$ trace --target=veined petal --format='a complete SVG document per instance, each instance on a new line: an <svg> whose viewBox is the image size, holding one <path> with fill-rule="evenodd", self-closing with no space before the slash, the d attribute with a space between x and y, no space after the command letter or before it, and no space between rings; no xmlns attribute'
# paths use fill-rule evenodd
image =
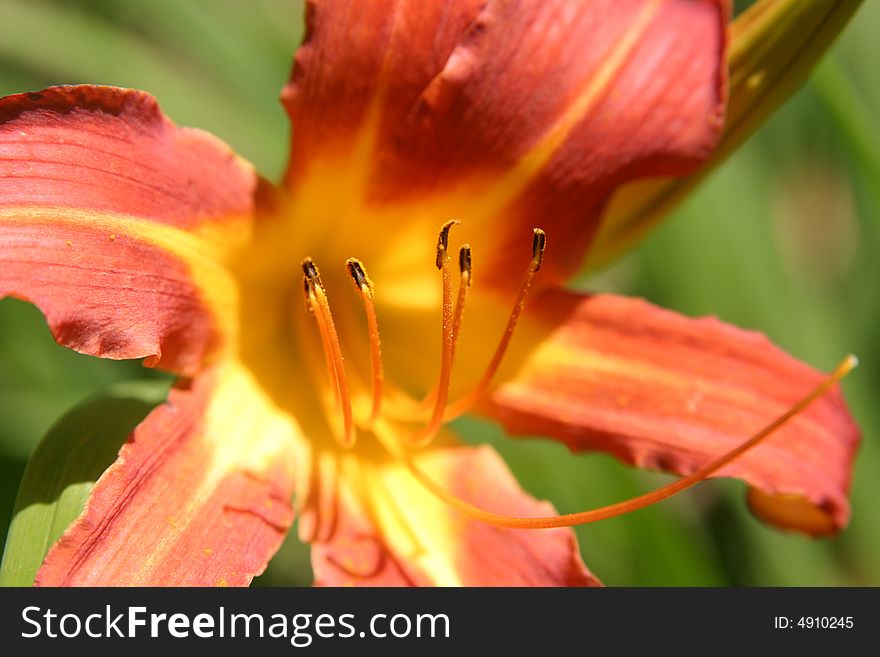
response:
<svg viewBox="0 0 880 657"><path fill-rule="evenodd" d="M690 319L639 300L605 295L583 296L559 291L546 293L531 309L532 323L545 326L544 338L515 376L494 390L486 410L512 433L549 435L566 443L572 450L602 450L636 466L687 474L728 451L771 422L816 385L822 375L779 350L759 334L738 329L712 318ZM753 510L770 522L816 535L834 532L846 524L849 514L848 490L859 434L837 387L777 431L768 441L720 470L719 476L740 477L756 490L749 495Z"/></svg>
<svg viewBox="0 0 880 657"><path fill-rule="evenodd" d="M191 586L246 585L261 572L280 544L294 517L291 502L301 439L290 417L277 411L242 366L226 362L200 375L190 386L173 388L167 403L154 410L135 431L115 462L98 480L80 518L71 525L49 553L35 581L42 586L185 585Z"/></svg>
<svg viewBox="0 0 880 657"><path fill-rule="evenodd" d="M148 358L147 363L186 375L196 374L206 359L232 334L235 291L220 265L194 248L187 248L184 239L173 239L178 231L157 230L146 222L137 227L132 219L66 212L16 209L10 212L0 209L0 297L9 295L29 301L41 309L57 342L84 354L116 359ZM145 233L162 238L151 242L142 238Z"/></svg>
<svg viewBox="0 0 880 657"><path fill-rule="evenodd" d="M162 113L154 97L142 91L93 85L51 87L39 92L12 95L0 99L0 197L3 207L63 207L140 217L189 229L208 222L236 221L251 215L252 196L256 180L252 168L215 137L198 129L178 128Z"/></svg>
<svg viewBox="0 0 880 657"><path fill-rule="evenodd" d="M201 131L178 128L163 115L152 97L140 91L86 85L50 88L40 92L0 98L0 296L14 295L39 305L58 341L83 353L112 358L151 357L150 363L188 376L195 373L207 357L234 336L234 285L222 265L225 251L246 239L258 177L220 141Z"/></svg>
<svg viewBox="0 0 880 657"><path fill-rule="evenodd" d="M663 173L679 176L697 167L711 152L722 128L727 79L724 66L726 7L724 2L633 1L579 2L541 0L527 3L497 2L487 6L437 77L422 95L410 140L399 139L398 157L408 162L391 185L406 190L422 190L439 180L462 185L477 199L462 214L462 219L487 217L490 223L492 253L501 261L534 226L542 226L562 247L547 252L542 278L546 281L569 276L578 267L609 195L624 180ZM413 151L424 156L415 167L411 160ZM472 245L479 254L491 252L480 244ZM413 150L411 140L422 146Z"/></svg>
<svg viewBox="0 0 880 657"><path fill-rule="evenodd" d="M383 2L351 2L347 0L308 0L305 38L295 57L291 79L282 92L282 100L294 124L294 134L288 179L304 175L309 164L322 159L347 159L360 140L387 142L399 122L404 120L425 87L442 68L451 52L487 0L466 0L455 2L439 0L391 0ZM385 137L367 136L372 131L381 131Z"/></svg>
<svg viewBox="0 0 880 657"><path fill-rule="evenodd" d="M313 216L317 205L308 203L345 178L348 195L332 207L334 222L374 222L377 233L393 223L425 221L428 236L442 218L457 217L485 237L472 245L485 262L507 261L511 244L540 224L564 247L548 253L544 280L564 276L576 269L593 234L604 203L616 186L634 177L689 173L710 154L721 131L726 85L725 62L726 3L720 1L640 0L507 2L490 0L450 49L455 30L443 30L443 38L415 38L415 34L433 37L443 27L465 25L466 11L443 23L444 14L420 10L421 21L411 40L393 38L405 30L407 11L386 11L373 38L386 48L369 60L372 74L357 79L340 110L327 109L320 93L341 75L315 54L339 30L327 28L336 21L358 34L358 8L362 3L351 3L322 14L319 6L287 98L295 126L290 179L303 213ZM356 106L354 134L321 140L322 129L305 119L324 111L331 117ZM407 83L385 85L379 72L386 64ZM428 42L430 55L416 53Z"/></svg>
<svg viewBox="0 0 880 657"><path fill-rule="evenodd" d="M440 502L400 464L356 462L352 459L342 463L336 478L335 516L325 532L314 537L312 560L316 584L326 586L593 586L601 584L581 562L573 532L569 529L526 531L500 528L466 517ZM420 464L441 486L483 508L512 515L535 516L555 513L550 503L537 501L522 491L496 452L489 447L435 447L420 458Z"/></svg>

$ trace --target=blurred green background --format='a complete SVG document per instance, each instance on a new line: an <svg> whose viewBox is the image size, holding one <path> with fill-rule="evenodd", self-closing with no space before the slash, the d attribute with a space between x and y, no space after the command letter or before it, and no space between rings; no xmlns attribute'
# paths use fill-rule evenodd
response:
<svg viewBox="0 0 880 657"><path fill-rule="evenodd" d="M635 251L608 269L584 279L586 287L641 296L689 315L717 314L725 320L762 331L799 358L827 371L848 351L858 354L863 364L843 385L866 438L855 468L852 525L836 539L818 541L769 529L747 514L740 482L715 481L655 508L578 529L585 561L608 585L879 585L880 581L880 515L873 506L880 497L880 340L880 124L880 46L875 27L880 24L880 2L865 5L805 88ZM100 83L144 89L157 96L166 112L179 124L201 127L220 136L269 177L278 179L286 156L288 126L277 99L302 29L302 3L285 0L0 0L0 95L61 83ZM9 298L0 302L0 537L5 535L26 458L47 428L73 404L114 382L156 376L134 363L110 363L74 354L54 344L38 311ZM493 427L467 419L458 426L471 440L492 442L501 450L525 487L567 512L618 501L669 480L663 475L633 471L602 455L571 456L564 448L541 440L508 441ZM291 536L258 584L303 585L311 583L307 551Z"/></svg>

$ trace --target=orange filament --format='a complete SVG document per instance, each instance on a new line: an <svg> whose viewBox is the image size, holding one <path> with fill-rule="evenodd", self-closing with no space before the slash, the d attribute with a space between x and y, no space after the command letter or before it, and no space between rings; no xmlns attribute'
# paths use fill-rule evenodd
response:
<svg viewBox="0 0 880 657"><path fill-rule="evenodd" d="M513 308L504 331L490 362L482 376L474 387L462 397L449 405L444 416L444 421L451 421L463 415L484 395L492 381L507 351L526 301L534 276L540 269L546 244L546 235L544 231L536 227L533 232L532 257L522 282Z"/></svg>
<svg viewBox="0 0 880 657"><path fill-rule="evenodd" d="M323 451L319 454L313 454L308 488L299 503L299 516L301 539L308 543L322 543L331 540L336 531L338 511L337 507L338 499L336 488L338 465L336 455L328 451Z"/></svg>
<svg viewBox="0 0 880 657"><path fill-rule="evenodd" d="M354 258L350 258L345 263L356 290L363 301L368 327L371 361L372 383L372 405L368 425L372 425L380 415L382 402L384 377L377 317L375 308L373 286L361 262Z"/></svg>
<svg viewBox="0 0 880 657"><path fill-rule="evenodd" d="M417 447L426 445L435 437L443 423L444 413L448 398L451 377L454 346L454 317L452 297L452 287L448 253L448 238L451 227L461 222L457 220L452 220L445 223L440 229L436 251L436 267L441 270L442 282L442 316L441 339L441 363L432 415L426 426L411 437L409 441L410 446Z"/></svg>
<svg viewBox="0 0 880 657"><path fill-rule="evenodd" d="M803 398L768 425L742 444L692 473L656 490L628 500L596 509L581 512L549 517L515 517L496 514L477 507L447 491L429 477L416 463L410 453L384 441L383 444L392 456L400 460L417 480L441 500L469 517L497 526L524 529L540 529L575 526L615 517L653 505L689 488L704 480L747 451L759 445L769 436L835 385L859 363L854 355L848 355L835 369L832 373Z"/></svg>
<svg viewBox="0 0 880 657"><path fill-rule="evenodd" d="M455 354L459 339L464 310L466 305L468 291L472 282L472 260L471 247L466 243L460 248L459 255L460 279L452 326L452 348L450 360L454 361ZM438 389L436 384L419 404L419 412L426 412L436 404Z"/></svg>
<svg viewBox="0 0 880 657"><path fill-rule="evenodd" d="M344 369L342 355L338 336L320 274L311 258L306 258L301 262L304 273L304 291L306 295L306 307L315 318L322 341L331 389L335 389L337 402L342 411L343 423L341 435L337 435L337 441L342 447L349 448L355 446L356 434L352 413L350 392Z"/></svg>

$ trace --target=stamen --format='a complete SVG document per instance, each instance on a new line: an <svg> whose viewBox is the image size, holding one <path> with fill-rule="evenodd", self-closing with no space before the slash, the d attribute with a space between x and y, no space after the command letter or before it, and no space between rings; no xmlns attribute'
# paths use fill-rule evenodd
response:
<svg viewBox="0 0 880 657"><path fill-rule="evenodd" d="M803 398L768 425L739 446L692 473L656 490L625 501L592 510L558 516L540 517L515 517L496 514L479 508L465 501L444 489L427 475L415 462L411 454L384 440L381 442L390 453L404 464L416 479L441 500L472 518L497 526L525 529L542 529L581 525L618 516L656 504L701 482L738 457L762 443L769 436L826 392L858 365L856 356L848 355L831 374Z"/></svg>
<svg viewBox="0 0 880 657"><path fill-rule="evenodd" d="M455 354L459 340L461 327L468 291L472 283L472 258L470 245L465 244L460 248L459 257L460 279L452 326L452 340L451 361L454 361ZM429 409L433 408L436 403L439 383L435 385L431 390L418 404L418 411L414 419L422 417Z"/></svg>
<svg viewBox="0 0 880 657"><path fill-rule="evenodd" d="M543 255L546 245L546 234L541 228L533 228L533 236L532 253L534 264L534 271L537 272L539 270L543 260Z"/></svg>
<svg viewBox="0 0 880 657"><path fill-rule="evenodd" d="M427 425L423 429L412 436L409 442L410 446L417 447L426 445L435 437L443 423L444 411L447 404L451 377L454 342L453 328L454 320L451 277L448 253L448 238L451 227L459 223L457 219L444 223L439 233L436 254L436 264L442 275L442 317L441 340L441 362L432 415Z"/></svg>
<svg viewBox="0 0 880 657"><path fill-rule="evenodd" d="M350 393L345 373L340 345L327 298L319 272L311 258L307 258L301 262L304 274L304 288L307 293L307 308L313 311L316 307L319 312L313 312L322 340L331 388L335 390L337 401L342 411L343 421L343 431L336 439L342 447L350 448L355 444L356 436L352 414Z"/></svg>
<svg viewBox="0 0 880 657"><path fill-rule="evenodd" d="M525 305L525 301L533 280L535 273L540 270L546 245L546 234L541 228L533 228L532 256L522 282L513 308L504 331L491 360L482 376L473 388L461 398L450 404L444 416L444 421L451 421L465 414L485 393L492 381L507 351L521 314Z"/></svg>
<svg viewBox="0 0 880 657"><path fill-rule="evenodd" d="M443 264L448 258L447 252L448 250L448 237L452 226L455 225L460 224L460 220L450 220L444 223L439 232L438 243L436 249L436 266L438 270L442 270Z"/></svg>
<svg viewBox="0 0 880 657"><path fill-rule="evenodd" d="M371 359L372 383L372 406L369 421L370 426L375 422L381 412L384 379L380 340L375 305L373 286L361 262L354 258L346 260L346 266L354 284L356 290L362 299L367 319Z"/></svg>

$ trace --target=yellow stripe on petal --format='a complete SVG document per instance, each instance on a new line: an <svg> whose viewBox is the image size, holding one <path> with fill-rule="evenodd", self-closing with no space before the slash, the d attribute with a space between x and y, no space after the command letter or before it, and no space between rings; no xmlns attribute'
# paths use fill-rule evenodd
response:
<svg viewBox="0 0 880 657"><path fill-rule="evenodd" d="M519 192L531 178L543 168L566 141L574 127L588 115L607 91L612 87L614 81L660 8L663 0L653 0L646 3L587 84L573 100L568 108L547 131L538 143L521 158L515 169L499 182L498 187L503 188L519 183Z"/></svg>
<svg viewBox="0 0 880 657"><path fill-rule="evenodd" d="M317 585L399 586L403 585L476 586L590 586L598 583L582 563L570 528L533 532L507 529L476 521L444 503L414 478L406 467L392 460L365 460L347 456L339 480L338 516L333 521L333 532L313 545L313 564ZM555 513L551 504L535 500L521 490L498 454L492 448L448 445L433 446L418 457L419 465L435 480L457 495L502 513L531 516Z"/></svg>
<svg viewBox="0 0 880 657"><path fill-rule="evenodd" d="M47 234L58 235L58 230L74 229L68 242L72 262L79 262L78 248L90 244L78 244L78 238L74 237L76 229L87 229L89 233L103 235L109 244L126 238L160 249L185 265L199 294L212 313L218 326L218 331L226 345L234 345L237 339L237 314L238 294L237 285L224 263L228 256L249 239L250 225L246 220L231 220L222 225L207 225L191 230L182 230L171 225L129 216L100 213L64 208L0 208L0 230L4 226L45 226Z"/></svg>
<svg viewBox="0 0 880 657"><path fill-rule="evenodd" d="M375 492L373 497L374 505L385 540L393 551L413 563L438 586L464 586L455 562L458 548L458 538L461 534L465 520L447 512L443 505L415 480L403 465L390 463L380 467L369 475Z"/></svg>
<svg viewBox="0 0 880 657"><path fill-rule="evenodd" d="M687 318L635 299L554 291L538 298L525 319L548 328L543 344L523 362L517 374L497 387L484 409L512 434L551 436L575 450L603 450L632 465L688 475L742 444L762 428L786 414L826 377L777 349L764 336L727 325L714 318ZM848 488L860 436L838 387L833 388L773 434L766 444L727 464L718 476L739 477L772 498L772 503L762 504L763 517L792 525L796 515L807 518L794 504L785 505L781 496L792 496L812 505L838 531L849 517Z"/></svg>
<svg viewBox="0 0 880 657"><path fill-rule="evenodd" d="M172 389L168 402L158 407L138 427L116 461L98 480L81 517L72 525L50 552L36 580L43 585L244 585L263 570L293 521L291 499L299 464L305 462L307 447L296 423L272 404L248 371L236 362L228 361L209 370L187 384Z"/></svg>
<svg viewBox="0 0 880 657"><path fill-rule="evenodd" d="M500 176L484 182L486 189L477 197L470 190L469 195L475 200L462 206L468 208L468 213L483 218L493 217L521 194L542 172L567 141L573 129L584 120L614 85L615 80L662 5L662 0L654 0L646 3L597 69L573 99L568 107L548 128L542 137L527 151L523 154L512 168Z"/></svg>
<svg viewBox="0 0 880 657"><path fill-rule="evenodd" d="M298 449L306 449L306 444L291 416L277 407L247 368L236 362L230 362L223 365L218 374L217 388L205 413L205 439L212 450L212 457L207 469L206 482L224 476L229 472L238 469L256 472L268 471L279 465L278 459L288 453L292 446ZM259 440L249 441L246 436L258 436Z"/></svg>
<svg viewBox="0 0 880 657"><path fill-rule="evenodd" d="M169 552L179 549L178 540L187 534L192 524L201 521L201 514L220 488L224 480L238 473L257 480L274 472L286 472L289 479L293 481L295 464L306 462L307 445L290 415L277 408L245 367L235 362L228 362L216 368L216 384L209 404L204 412L201 438L205 445L207 458L200 464L200 471L190 476L199 480L199 486L187 495L185 506L172 507L167 518L172 539L163 541L150 553L144 571L160 570ZM248 507L246 513L265 514L268 519L289 506L290 499L266 497L260 501L260 508ZM229 500L230 508L236 508L235 500ZM215 537L205 537L208 542ZM228 519L226 525L232 527ZM217 549L208 547L211 552Z"/></svg>

